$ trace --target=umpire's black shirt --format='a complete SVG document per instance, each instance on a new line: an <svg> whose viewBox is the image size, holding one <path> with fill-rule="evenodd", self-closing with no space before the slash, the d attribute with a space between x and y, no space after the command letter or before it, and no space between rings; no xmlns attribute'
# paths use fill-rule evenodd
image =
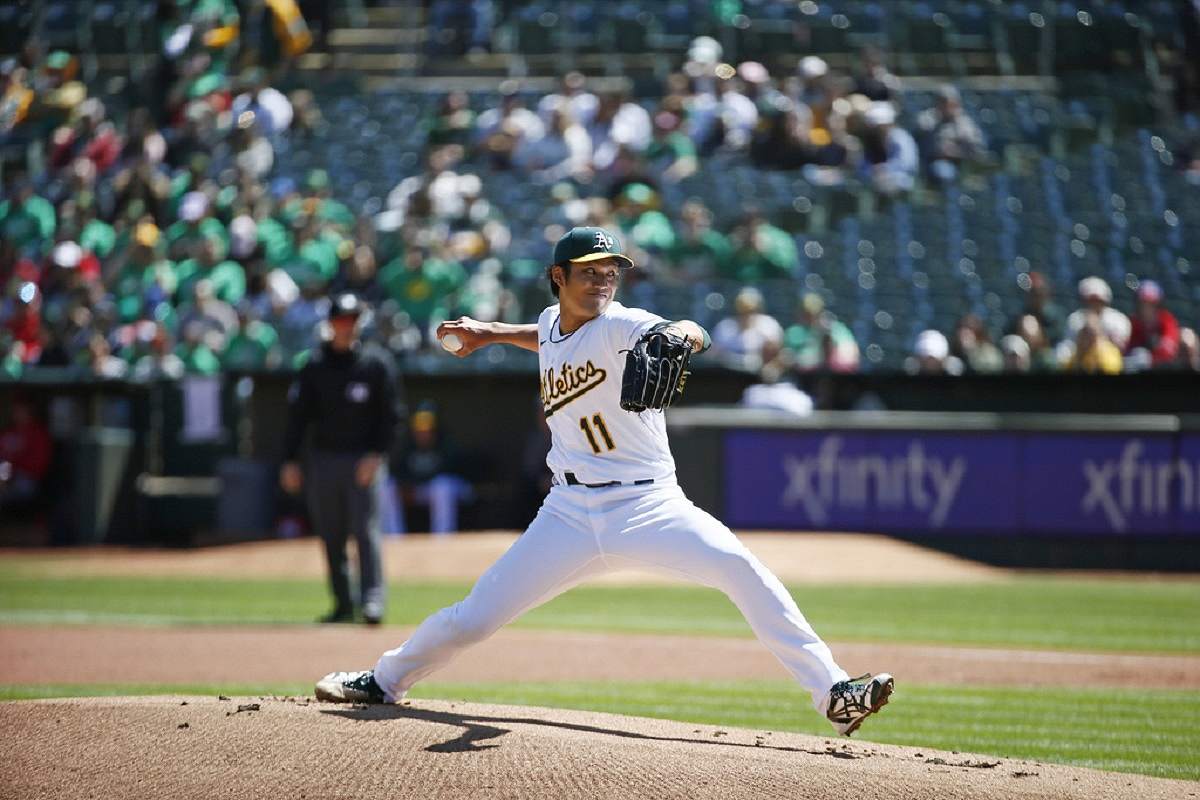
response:
<svg viewBox="0 0 1200 800"><path fill-rule="evenodd" d="M303 442L306 429L311 425L313 429L312 448L319 451L346 453L379 453L387 457L391 450L397 424L401 416L399 394L389 354L375 345L358 343L347 351L338 351L326 343L302 368L288 394L289 414L285 442L285 460L295 460Z"/></svg>

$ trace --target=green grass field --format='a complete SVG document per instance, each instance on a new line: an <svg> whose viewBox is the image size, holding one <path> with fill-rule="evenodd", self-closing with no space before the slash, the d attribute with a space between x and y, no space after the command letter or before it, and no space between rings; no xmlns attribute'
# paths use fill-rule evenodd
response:
<svg viewBox="0 0 1200 800"><path fill-rule="evenodd" d="M1047 690L953 686L901 685L885 713L869 721L855 737L862 740L1052 762L1200 781L1200 692L1066 689ZM420 684L410 697L590 710L736 727L785 731L831 736L829 726L809 708L808 696L790 682L664 682L492 684ZM0 699L171 694L259 696L308 694L310 685L168 685L0 686Z"/></svg>
<svg viewBox="0 0 1200 800"><path fill-rule="evenodd" d="M828 639L1191 654L1200 652L1200 583L1022 577L1000 584L905 586L796 586L791 591L816 628ZM903 683L887 713L865 726L861 738L877 741L993 754L1200 780L1200 692L928 686ZM327 593L322 582L175 578L57 577L9 565L0 568L0 624L308 624L326 609ZM413 696L588 709L724 725L829 734L827 724L807 710L807 697L792 683L422 684ZM716 591L683 587L582 587L562 596L516 623L527 628L751 636L735 608ZM311 686L0 686L0 699L101 694L308 694ZM465 595L468 585L432 584L393 585L388 623L410 624Z"/></svg>
<svg viewBox="0 0 1200 800"><path fill-rule="evenodd" d="M835 585L789 587L802 610L826 639L1174 653L1200 652L1200 583L1022 578L1009 583L976 585L881 586ZM327 592L322 582L176 578L48 577L0 569L0 623L151 624L297 624L311 622L327 609ZM580 587L515 622L520 627L590 631L650 632L749 637L751 632L734 606L717 591L690 587ZM388 624L415 624L436 609L463 598L470 585L437 583L392 585Z"/></svg>

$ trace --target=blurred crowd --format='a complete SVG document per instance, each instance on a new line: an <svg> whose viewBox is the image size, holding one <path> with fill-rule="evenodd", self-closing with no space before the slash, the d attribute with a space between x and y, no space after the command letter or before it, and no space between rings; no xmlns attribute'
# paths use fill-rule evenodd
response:
<svg viewBox="0 0 1200 800"><path fill-rule="evenodd" d="M1108 282L1097 276L1086 277L1078 283L1078 307L1068 312L1054 300L1049 282L1036 271L1022 276L1026 307L996 344L977 315L964 315L949 337L933 329L918 334L913 353L906 366L911 372L929 374L1053 372L1060 371L1111 374L1157 369L1200 370L1200 341L1194 328L1183 327L1165 304L1161 286L1151 279L1138 282L1135 288L1125 287L1135 297L1135 312L1129 316L1112 306L1113 294Z"/></svg>
<svg viewBox="0 0 1200 800"><path fill-rule="evenodd" d="M15 377L31 365L67 366L103 378L139 378L296 367L317 340L331 292L355 291L377 310L367 333L400 355L430 348L437 321L464 313L484 320L526 321L549 297L539 286L549 243L574 224L619 230L640 269L627 273L627 284L744 286L714 330L714 352L733 366L776 373L858 370L860 345L819 295L801 292L797 240L754 207L741 208L729 224L699 198L684 199L672 217L662 197L719 154L740 154L761 169L802 169L810 182L830 186L853 178L887 196L951 183L988 155L985 137L949 85L908 131L897 123L900 86L878 51L865 50L854 75L840 74L815 55L801 59L796 73L775 77L760 63L724 64L720 44L707 36L694 39L681 70L666 77L659 99L638 103L621 91L592 92L583 74L567 74L556 91L532 100L513 86L482 112L461 92L448 92L423 124L427 142L421 168L400 182L369 215L336 199L328 171L315 168L297 182L276 169L277 152L301 142L319 152L327 122L309 91L280 92L268 72L229 55L237 40L237 7L226 0L193 3L166 28L157 75L161 106L117 109L88 94L72 54L31 46L0 66L0 148L20 155L6 161L0 205L0 372ZM1150 281L1120 289L1137 293L1132 319L1113 308L1112 289L1098 277L1082 281L1078 311L1062 313L1045 278L1031 271L1020 276L1029 308L996 343L980 319L965 315L953 331L925 331L916 338L908 367L921 372L1072 370L1104 372L1163 367L1197 368L1196 333L1175 320L1161 289ZM555 202L539 217L545 242L520 250L508 209L487 199L485 180L540 186ZM776 319L766 313L759 286L792 280L795 319ZM453 5L485 14L487 3Z"/></svg>

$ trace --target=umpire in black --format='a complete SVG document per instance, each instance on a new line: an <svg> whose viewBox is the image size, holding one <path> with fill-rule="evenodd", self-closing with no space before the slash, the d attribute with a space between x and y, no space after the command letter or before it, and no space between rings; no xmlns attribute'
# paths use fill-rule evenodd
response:
<svg viewBox="0 0 1200 800"><path fill-rule="evenodd" d="M360 333L366 308L353 293L334 297L329 315L330 336L301 370L289 393L289 414L280 483L287 492L296 493L305 485L311 523L324 542L335 606L323 622L352 622L356 611L346 547L349 535L355 536L360 568L359 596L363 621L378 625L384 614L385 598L377 492L386 475L387 463L402 410L397 377L389 354L380 347L361 342ZM307 429L312 428L311 444L303 471L298 458Z"/></svg>

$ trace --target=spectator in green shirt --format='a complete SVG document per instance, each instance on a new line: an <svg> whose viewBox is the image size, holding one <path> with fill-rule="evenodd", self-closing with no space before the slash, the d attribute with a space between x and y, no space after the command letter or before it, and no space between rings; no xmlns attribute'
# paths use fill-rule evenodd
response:
<svg viewBox="0 0 1200 800"><path fill-rule="evenodd" d="M244 302L237 307L239 327L229 340L221 357L223 368L234 370L254 370L273 369L281 366L282 358L278 332L269 323L256 318L250 302Z"/></svg>
<svg viewBox="0 0 1200 800"><path fill-rule="evenodd" d="M56 230L56 217L54 207L45 199L35 194L32 184L18 179L15 190L8 199L0 203L0 239L12 244L18 250L31 246L41 247L52 239Z"/></svg>
<svg viewBox="0 0 1200 800"><path fill-rule="evenodd" d="M732 258L726 266L725 277L745 283L752 283L767 279L792 278L799 263L797 247L793 239L788 233L766 221L757 208L751 208L746 213L742 221L734 230L731 237L734 251Z"/></svg>
<svg viewBox="0 0 1200 800"><path fill-rule="evenodd" d="M860 357L859 348L853 334L848 327L826 310L822 298L813 292L804 295L798 308L797 321L785 330L783 343L785 357L800 372L824 369L839 372L852 372L857 369Z"/></svg>
<svg viewBox="0 0 1200 800"><path fill-rule="evenodd" d="M466 271L458 262L435 256L427 256L421 248L413 248L403 256L392 261L379 272L379 279L387 294L422 328L432 319L445 314L452 301L451 295L463 287L467 278Z"/></svg>
<svg viewBox="0 0 1200 800"><path fill-rule="evenodd" d="M218 237L206 237L201 240L198 257L179 262L177 270L178 283L175 294L177 301L192 295L195 282L203 278L211 281L215 297L234 306L243 299L246 289L246 281L244 269L237 262L226 259L226 247Z"/></svg>
<svg viewBox="0 0 1200 800"><path fill-rule="evenodd" d="M682 120L678 114L663 110L653 117L653 138L645 153L646 160L661 170L662 179L673 183L688 177L696 172L699 166L695 145L682 129Z"/></svg>
<svg viewBox="0 0 1200 800"><path fill-rule="evenodd" d="M675 244L667 253L677 277L689 283L711 280L724 271L733 251L727 236L713 228L713 214L701 201L692 199L685 203L680 212L680 219Z"/></svg>
<svg viewBox="0 0 1200 800"><path fill-rule="evenodd" d="M221 365L212 345L210 336L206 335L202 324L196 320L183 327L183 339L175 349L175 355L181 360L185 374L214 375L220 371Z"/></svg>
<svg viewBox="0 0 1200 800"><path fill-rule="evenodd" d="M170 298L176 294L178 278L175 264L162 256L159 249L160 232L152 222L142 222L135 226L133 240L127 259L120 267L110 283L121 321L129 322L139 318L148 298Z"/></svg>
<svg viewBox="0 0 1200 800"><path fill-rule="evenodd" d="M629 239L640 248L654 252L667 252L675 245L675 233L669 219L659 210L660 200L657 192L645 183L635 182L625 186L614 202L614 214L619 227L628 233Z"/></svg>
<svg viewBox="0 0 1200 800"><path fill-rule="evenodd" d="M203 240L214 237L219 239L228 247L229 235L220 221L209 215L210 205L208 198L203 192L193 191L185 195L180 204L180 220L168 227L165 233L168 249L168 255L176 259L184 259L195 258Z"/></svg>

